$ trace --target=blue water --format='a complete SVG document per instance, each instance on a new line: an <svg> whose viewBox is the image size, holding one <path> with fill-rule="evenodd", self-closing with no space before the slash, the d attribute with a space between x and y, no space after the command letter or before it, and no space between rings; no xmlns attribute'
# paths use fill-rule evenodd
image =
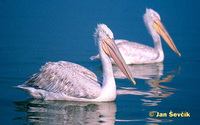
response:
<svg viewBox="0 0 200 125"><path fill-rule="evenodd" d="M200 94L199 87L200 81L199 72L200 56L199 43L200 27L199 22L200 18L199 3L189 0L176 1L172 0L164 1L156 0L152 1L146 0L126 0L128 1L113 0L109 1L105 0L97 1L87 0L83 1L69 0L44 0L40 1L32 0L27 1L19 0L2 0L0 3L0 96L0 124L100 124L104 123L111 124L198 124L200 121L199 113L200 113L199 103ZM136 86L126 79L116 79L117 87L120 92L115 102L107 103L87 103L60 101L29 100L28 95L24 92L12 87L23 83L33 74L39 71L40 67L49 61L56 61L63 60L73 62L82 65L91 70L100 76L102 72L100 60L92 61L88 58L98 53L93 38L93 34L98 23L105 23L113 32L116 39L125 39L138 42L146 45L153 46L153 42L147 31L143 21L143 16L146 8L152 8L160 14L162 21L172 38L178 49L183 56L179 58L163 41L163 47L165 54L165 59L163 63L150 65L130 66L133 72L141 72L142 76L148 77L152 79L136 79ZM170 110L175 113L187 112L190 113L190 117L169 117ZM157 112L166 113L167 117L156 117ZM152 111L154 116L149 115Z"/></svg>

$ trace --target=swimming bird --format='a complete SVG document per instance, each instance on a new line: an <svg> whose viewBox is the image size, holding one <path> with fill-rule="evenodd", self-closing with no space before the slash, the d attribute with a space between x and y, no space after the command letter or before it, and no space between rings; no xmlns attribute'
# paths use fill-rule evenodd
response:
<svg viewBox="0 0 200 125"><path fill-rule="evenodd" d="M164 53L162 47L160 35L162 37L174 52L181 56L174 43L161 21L160 15L155 11L152 9L146 9L146 12L143 17L144 19L145 24L149 32L153 39L154 43L154 48L139 43L133 42L129 42L131 41L121 39L117 40L115 40L115 42L124 59L127 65L128 64L141 64L152 63L163 62L164 58ZM100 59L99 55L95 56L93 56L89 59L93 60L96 59ZM112 63L116 63L113 61L112 59Z"/></svg>
<svg viewBox="0 0 200 125"><path fill-rule="evenodd" d="M98 81L97 77L94 73L82 66L74 63L64 61L54 62L48 62L43 66L41 67L40 72L35 74L31 76L29 80L23 84L15 87L23 90L28 93L31 97L36 98L41 98L45 100L59 100L82 101L89 101L102 102L111 101L115 100L116 96L116 86L113 74L112 65L110 58L111 57L116 63L122 71L128 78L130 80L135 84L134 78L132 76L127 66L115 44L113 40L114 38L112 31L104 24L98 24L96 30L95 35L95 40L98 44L99 51L103 69L103 77L102 88Z"/></svg>

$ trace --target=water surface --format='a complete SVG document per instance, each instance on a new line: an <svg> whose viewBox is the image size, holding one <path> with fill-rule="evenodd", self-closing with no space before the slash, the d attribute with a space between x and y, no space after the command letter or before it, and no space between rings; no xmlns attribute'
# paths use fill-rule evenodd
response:
<svg viewBox="0 0 200 125"><path fill-rule="evenodd" d="M176 1L171 0L165 1L161 1L157 0L153 1L143 0L131 1L108 1L104 0L98 1L37 1L31 0L27 1L17 0L13 1L7 0L2 0L0 3L0 66L0 98L1 124L99 124L195 124L199 123L200 102L199 81L199 65L200 61L199 40L200 28L199 23L199 2L189 1L190 0ZM108 103L84 103L78 102L56 101L30 100L25 92L12 88L15 86L23 83L33 74L39 71L40 67L49 61L58 61L63 60L73 62L82 65L96 73L100 78L102 73L102 68L99 60L91 61L89 57L98 53L98 51L93 39L93 35L97 23L105 23L113 32L116 39L126 39L148 45L153 47L153 42L147 31L143 21L143 16L146 8L152 8L160 14L162 21L183 57L179 58L163 41L163 49L165 53L165 60L163 63L143 65L131 65L130 68L136 78L136 87L128 80L123 78L118 69L114 66L113 68L116 79L118 94L116 101ZM186 112L190 113L190 117L156 117L157 112L169 114L170 110L176 113ZM154 116L148 114L153 111Z"/></svg>

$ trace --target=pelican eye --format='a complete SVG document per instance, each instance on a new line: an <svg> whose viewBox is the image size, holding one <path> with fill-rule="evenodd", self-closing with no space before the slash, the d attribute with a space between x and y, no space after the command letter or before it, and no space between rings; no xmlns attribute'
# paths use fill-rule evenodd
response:
<svg viewBox="0 0 200 125"><path fill-rule="evenodd" d="M154 14L152 15L154 16L158 19L161 20L158 15Z"/></svg>

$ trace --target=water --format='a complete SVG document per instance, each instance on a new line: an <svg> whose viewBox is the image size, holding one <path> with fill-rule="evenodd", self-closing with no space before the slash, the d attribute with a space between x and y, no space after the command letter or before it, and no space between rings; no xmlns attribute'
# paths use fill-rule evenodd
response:
<svg viewBox="0 0 200 125"><path fill-rule="evenodd" d="M199 101L200 95L199 88L199 65L200 59L199 42L200 27L198 24L200 18L199 15L198 2L188 0L178 1L171 0L165 1L156 0L152 1L145 0L141 1L108 1L104 0L98 1L38 1L31 0L27 1L17 0L13 1L7 0L1 0L0 5L0 70L0 112L1 124L100 124L182 124L195 124L199 123L200 102ZM136 80L136 86L126 79L116 79L118 94L116 101L109 103L87 103L60 101L29 100L27 94L22 91L13 88L13 86L21 84L25 81L34 73L38 72L40 67L48 61L55 61L64 60L76 63L82 65L91 70L100 76L102 71L100 61L90 61L89 57L98 53L93 38L93 34L97 23L105 23L113 32L116 39L122 38L134 41L151 46L154 45L144 25L142 17L145 12L146 7L156 10L161 16L163 22L183 57L179 58L163 41L163 47L165 54L165 59L164 63L147 65L129 66L135 74L141 78ZM190 117L169 117L170 110L175 113L187 112L190 113ZM156 117L157 112L163 113L167 113L167 117ZM121 77L116 67L114 67L116 77Z"/></svg>

